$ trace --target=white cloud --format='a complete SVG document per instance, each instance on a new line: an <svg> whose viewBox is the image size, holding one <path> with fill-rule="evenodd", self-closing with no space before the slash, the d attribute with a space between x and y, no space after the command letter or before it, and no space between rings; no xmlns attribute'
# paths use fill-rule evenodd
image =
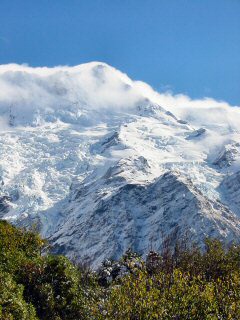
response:
<svg viewBox="0 0 240 320"><path fill-rule="evenodd" d="M159 93L155 91L148 85L140 81L136 81L135 84L140 93L141 92L151 100L174 113L177 116L182 119L190 122L191 124L199 126L214 126L212 125L220 126L234 130L239 131L240 125L240 107L232 106L226 102L222 101L217 101L213 99L208 97L201 99L196 99L194 100L187 96L182 94L175 95L170 92L163 93Z"/></svg>
<svg viewBox="0 0 240 320"><path fill-rule="evenodd" d="M231 130L239 130L240 124L240 109L236 107L234 108L227 103L208 98L197 100L193 100L189 97L185 95L175 95L169 92L163 93L159 93L155 91L148 85L140 81L132 81L128 76L113 68L103 63L94 62L73 67L64 66L60 66L52 68L43 67L39 68L33 68L26 65L9 64L0 66L0 114L5 118L9 113L10 107L14 116L18 119L19 123L36 123L40 113L48 116L61 115L65 112L79 114L80 107L111 110L130 109L138 103L143 103L145 97L153 102L158 104L174 113L175 115L196 125L201 126L201 125L210 126L214 125Z"/></svg>

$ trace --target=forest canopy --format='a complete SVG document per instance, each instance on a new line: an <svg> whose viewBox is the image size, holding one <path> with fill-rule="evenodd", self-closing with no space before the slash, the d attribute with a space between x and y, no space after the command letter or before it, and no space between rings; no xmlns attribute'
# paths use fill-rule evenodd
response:
<svg viewBox="0 0 240 320"><path fill-rule="evenodd" d="M35 232L17 228L4 221L0 221L0 320L51 320L112 319L117 320L128 319L132 320L153 319L240 319L240 246L234 244L226 248L218 239L206 239L205 249L201 250L195 246L176 246L174 250L165 249L161 254L151 250L145 258L140 257L137 253L128 250L119 261L108 260L104 261L97 271L93 271L83 263L74 263L65 257L54 255L48 252L48 243Z"/></svg>

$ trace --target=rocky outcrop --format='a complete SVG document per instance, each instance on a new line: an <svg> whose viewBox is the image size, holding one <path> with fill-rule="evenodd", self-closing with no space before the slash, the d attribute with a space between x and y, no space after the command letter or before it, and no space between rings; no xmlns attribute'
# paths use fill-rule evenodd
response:
<svg viewBox="0 0 240 320"><path fill-rule="evenodd" d="M240 218L240 171L236 172L236 173L226 176L224 179L221 185L221 189L224 195L224 197L229 207L233 209L234 211L238 213L238 214Z"/></svg>
<svg viewBox="0 0 240 320"><path fill-rule="evenodd" d="M80 259L85 259L96 268L105 258L118 258L129 248L143 255L147 253L151 248L158 251L162 249L163 243L167 240L172 245L185 237L201 245L207 236L213 237L224 238L230 241L239 237L240 233L240 220L220 202L209 200L193 185L191 181L174 172L166 172L152 183L143 185L125 182L117 191L110 194L103 194L107 181L106 176L98 182L98 186L92 186L76 200L72 201L65 210L64 217L51 240L55 252L63 254Z"/></svg>
<svg viewBox="0 0 240 320"><path fill-rule="evenodd" d="M10 196L2 195L4 196L0 196L0 218L1 218L10 210L11 206L10 204L12 199L11 198Z"/></svg>
<svg viewBox="0 0 240 320"><path fill-rule="evenodd" d="M223 168L230 167L236 159L240 159L240 144L238 143L232 143L234 144L229 144L225 145L215 160L214 160L213 164L219 167L219 168Z"/></svg>

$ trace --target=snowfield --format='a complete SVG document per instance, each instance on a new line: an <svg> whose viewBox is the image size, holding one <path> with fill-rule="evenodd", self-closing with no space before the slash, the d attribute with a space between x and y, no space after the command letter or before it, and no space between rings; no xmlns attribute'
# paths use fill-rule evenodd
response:
<svg viewBox="0 0 240 320"><path fill-rule="evenodd" d="M130 247L144 255L149 249L160 250L164 240L168 239L172 243L185 236L201 244L206 236L218 237L228 242L239 241L240 231L240 109L211 99L193 100L183 95L174 96L169 93L157 93L145 83L131 80L123 73L103 63L95 62L73 67L39 68L15 65L4 65L0 67L0 217L20 225L37 225L42 234L51 241L55 252L62 253L72 258L85 259L96 268L104 258L117 258Z"/></svg>

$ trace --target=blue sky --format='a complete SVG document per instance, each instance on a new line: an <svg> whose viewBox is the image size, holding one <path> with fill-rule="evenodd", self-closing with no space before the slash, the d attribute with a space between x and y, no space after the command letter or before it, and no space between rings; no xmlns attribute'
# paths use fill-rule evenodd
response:
<svg viewBox="0 0 240 320"><path fill-rule="evenodd" d="M226 101L235 105L240 105L240 0L39 0L0 0L0 64L13 62L18 63L27 63L34 66L74 65L90 61L103 61L125 72L134 79L146 81L159 91L171 90L175 93L182 93L187 94L193 98L201 98L207 96Z"/></svg>

